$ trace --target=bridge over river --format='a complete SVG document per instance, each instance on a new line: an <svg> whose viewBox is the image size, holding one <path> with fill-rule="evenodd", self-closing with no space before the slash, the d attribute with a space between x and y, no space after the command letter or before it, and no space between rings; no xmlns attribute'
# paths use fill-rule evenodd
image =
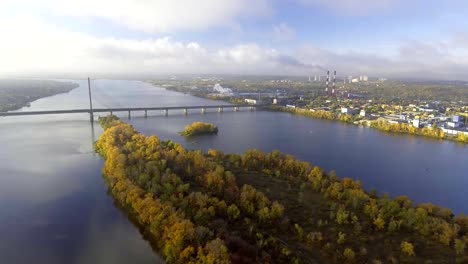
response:
<svg viewBox="0 0 468 264"><path fill-rule="evenodd" d="M0 112L0 116L15 116L38 115L63 114L85 113L89 113L91 121L93 121L93 113L108 113L112 114L115 112L128 112L128 117L131 118L131 112L139 111L143 111L146 118L149 111L162 111L166 116L169 114L169 110L183 110L184 115L187 115L189 109L199 109L203 115L206 111L206 109L217 109L220 113L226 108L231 108L235 110L233 111L238 111L242 108L248 108L249 110L253 110L257 107L250 105L236 105L213 105L191 106L182 106L160 107L138 107L120 108L82 109L58 110L31 111L9 112Z"/></svg>
<svg viewBox="0 0 468 264"><path fill-rule="evenodd" d="M149 111L162 111L167 116L170 110L183 110L184 115L187 115L189 109L200 109L202 114L206 113L206 109L218 109L218 112L222 112L226 108L232 108L236 111L238 111L242 108L247 108L251 110L257 109L254 105L227 104L225 105L212 105L190 106L183 106L149 107L134 107L112 108L107 108L93 109L92 103L91 86L90 78L88 78L89 104L89 109L80 109L58 110L30 111L6 112L0 112L0 116L16 116L39 115L71 114L84 113L89 113L91 122L95 121L94 120L94 113L108 113L112 114L115 112L128 112L128 118L131 118L131 112L140 111L144 111L144 116L147 117Z"/></svg>

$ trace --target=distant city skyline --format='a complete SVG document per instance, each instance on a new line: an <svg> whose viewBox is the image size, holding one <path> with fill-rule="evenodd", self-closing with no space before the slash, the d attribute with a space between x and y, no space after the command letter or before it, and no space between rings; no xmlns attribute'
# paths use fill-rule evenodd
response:
<svg viewBox="0 0 468 264"><path fill-rule="evenodd" d="M70 0L66 1L52 0L37 1L29 0L0 0L0 59L0 75L84 75L103 74L114 75L205 74L298 75L306 76L324 75L324 69L337 70L339 76L364 75L375 77L468 80L468 3L460 0L439 1L365 0L202 0L195 1L179 0L166 1L162 0Z"/></svg>

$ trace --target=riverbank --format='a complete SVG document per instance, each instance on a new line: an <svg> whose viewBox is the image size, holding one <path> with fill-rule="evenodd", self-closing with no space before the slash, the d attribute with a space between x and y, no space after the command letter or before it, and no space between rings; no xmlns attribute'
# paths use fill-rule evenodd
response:
<svg viewBox="0 0 468 264"><path fill-rule="evenodd" d="M415 206L407 197L398 197L394 199L365 192L359 182L346 178L338 179L334 173L326 173L321 169L278 152L266 153L253 149L241 155L224 153L214 150L206 152L185 150L181 145L168 141L161 141L155 136L144 136L122 121L109 119L109 124L97 143L97 148L106 160L103 172L114 198L139 219L140 225L149 230L158 242L156 246L168 263L206 258L222 259L234 262L242 261L257 262L261 261L280 262L296 259L306 263L354 263L378 261L399 261L417 263L427 260L454 263L466 261L465 245L467 241L468 219L462 215L454 217L450 210L429 204ZM206 234L200 230L212 230ZM177 231L177 236L170 235Z"/></svg>
<svg viewBox="0 0 468 264"><path fill-rule="evenodd" d="M314 118L340 122L350 124L367 126L380 131L393 133L404 134L426 137L435 139L456 141L457 142L467 144L468 142L468 136L462 133L457 136L446 135L442 129L438 128L417 128L411 125L398 123L399 124L392 124L385 120L379 120L367 121L363 120L357 121L350 115L344 114L337 114L327 111L318 110L312 111L308 109L294 108L289 108L278 106L268 106L262 109L273 111L286 112L293 114Z"/></svg>
<svg viewBox="0 0 468 264"><path fill-rule="evenodd" d="M304 116L311 118L335 121L348 124L368 126L379 131L400 134L404 134L416 136L420 136L434 139L454 141L464 144L468 144L468 134L460 133L456 136L446 134L441 128L417 128L409 124L394 124L384 120L378 120L366 121L360 117L357 119L353 116L346 114L339 114L323 110L313 110L301 108L289 108L276 105L269 105L265 106L256 106L263 110L277 112L284 112ZM232 98L226 97L215 97L202 93L190 93L191 95L202 98L219 101L223 101L236 104L242 104L244 101L232 100ZM185 89L179 89L176 87L163 87L167 90L186 93Z"/></svg>
<svg viewBox="0 0 468 264"><path fill-rule="evenodd" d="M276 105L269 105L267 106L256 106L263 110L278 112L284 112L304 116L311 118L335 121L348 124L368 126L380 131L400 134L404 134L425 137L435 139L455 141L464 144L468 144L468 136L462 133L460 133L456 136L446 134L441 128L417 128L408 124L393 124L383 120L366 121L361 119L357 120L352 116L347 114L337 114L329 111L304 109L300 108L289 108ZM194 96L207 99L239 104L241 102L223 98L206 96L202 94L191 94ZM173 91L181 92L174 89ZM167 88L165 89L172 90Z"/></svg>
<svg viewBox="0 0 468 264"><path fill-rule="evenodd" d="M77 83L59 81L41 80L6 79L0 79L0 112L5 112L19 109L23 107L30 106L30 103L36 100L62 93L66 93L78 87Z"/></svg>

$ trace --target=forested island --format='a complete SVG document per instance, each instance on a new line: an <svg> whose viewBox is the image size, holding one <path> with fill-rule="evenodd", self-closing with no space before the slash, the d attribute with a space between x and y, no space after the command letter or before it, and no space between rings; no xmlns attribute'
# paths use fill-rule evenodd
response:
<svg viewBox="0 0 468 264"><path fill-rule="evenodd" d="M69 82L46 80L35 80L13 79L0 79L0 112L4 112L18 109L25 106L34 101L41 98L71 91L73 89L78 87L78 84Z"/></svg>
<svg viewBox="0 0 468 264"><path fill-rule="evenodd" d="M137 132L132 126L121 121L115 115L98 119L105 130L96 143L96 149L105 159L103 175L115 200L138 224L167 263L466 263L468 259L466 245L468 241L468 217L462 215L454 216L450 210L430 204L415 205L408 197L402 196L394 198L363 190L360 182L347 178L338 178L333 171L328 173L320 168L276 151L265 153L258 150L250 150L243 154L225 154L217 150L201 151L184 149L181 145L170 141L162 141L156 136L146 136Z"/></svg>
<svg viewBox="0 0 468 264"><path fill-rule="evenodd" d="M216 134L218 133L218 129L214 124L202 122L194 122L191 124L186 126L184 130L180 132L181 135L186 137L190 137L200 135L205 135Z"/></svg>

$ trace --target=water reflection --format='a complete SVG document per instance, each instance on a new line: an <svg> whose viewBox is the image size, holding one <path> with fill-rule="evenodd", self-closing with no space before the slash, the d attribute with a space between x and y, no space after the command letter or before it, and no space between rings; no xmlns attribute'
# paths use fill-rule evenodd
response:
<svg viewBox="0 0 468 264"><path fill-rule="evenodd" d="M175 116L170 118L156 117L145 119L132 119L131 123L140 131L146 134L157 134L162 138L181 142L188 148L208 150L210 148L220 149L226 152L242 153L251 148L258 148L264 151L271 151L277 149L329 170L336 170L339 176L360 179L366 189L375 188L382 192L388 192L391 196L406 195L418 202L429 202L448 207L457 213L468 212L468 204L461 202L468 199L465 189L468 185L466 156L468 158L468 149L453 142L426 140L422 138L398 135L392 136L372 129L319 120L313 120L284 113L252 112L180 116ZM187 140L177 134L186 125L195 121L202 121L216 124L219 129L218 136L200 137L193 140Z"/></svg>
<svg viewBox="0 0 468 264"><path fill-rule="evenodd" d="M3 263L156 263L161 262L140 233L114 205L101 176L102 159L93 153L93 143L103 130L97 125L89 123L89 114L33 116L0 118L0 256ZM200 149L216 148L228 152L240 153L250 148L257 148L267 151L278 149L329 170L335 169L340 176L347 176L361 180L366 188L375 187L392 195L407 195L419 202L431 202L452 208L457 212L468 212L468 204L461 202L468 200L467 186L468 148L452 142L440 142L405 136L390 136L374 130L324 121L314 120L282 113L252 112L244 110L240 112L208 113L204 115L194 111L185 116L179 111L170 112L167 118L159 112L150 112L150 118L143 118L143 113L132 113L131 122L139 131L183 143L187 148ZM97 80L93 82L93 106L98 107L213 105L220 103L169 91L139 82L129 81ZM88 108L86 81L78 81L83 85L69 93L41 99L32 103L31 107L19 111L36 110ZM218 135L187 140L177 134L186 125L194 121L204 121L216 124L220 131ZM126 112L121 116L126 119Z"/></svg>

